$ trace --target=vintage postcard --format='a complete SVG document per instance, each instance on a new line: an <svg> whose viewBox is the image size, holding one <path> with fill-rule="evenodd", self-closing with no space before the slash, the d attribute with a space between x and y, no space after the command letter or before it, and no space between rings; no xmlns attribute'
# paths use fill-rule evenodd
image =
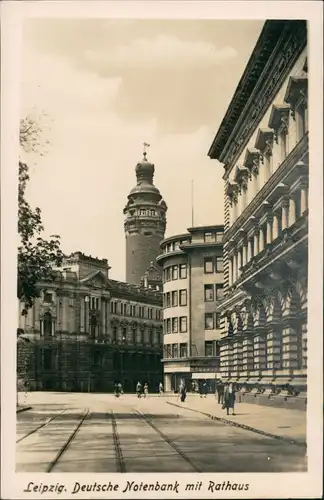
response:
<svg viewBox="0 0 324 500"><path fill-rule="evenodd" d="M322 185L323 179L322 6L320 2L55 1L5 2L1 6L2 61L1 70L1 433L1 499L70 498L320 498L322 494Z"/></svg>

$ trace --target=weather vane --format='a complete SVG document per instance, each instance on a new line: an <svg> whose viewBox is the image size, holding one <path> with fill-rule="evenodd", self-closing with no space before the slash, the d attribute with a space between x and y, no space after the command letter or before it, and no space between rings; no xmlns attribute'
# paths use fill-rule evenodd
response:
<svg viewBox="0 0 324 500"><path fill-rule="evenodd" d="M144 149L143 154L146 155L146 148L151 146L149 145L151 144L149 144L145 142L143 142Z"/></svg>

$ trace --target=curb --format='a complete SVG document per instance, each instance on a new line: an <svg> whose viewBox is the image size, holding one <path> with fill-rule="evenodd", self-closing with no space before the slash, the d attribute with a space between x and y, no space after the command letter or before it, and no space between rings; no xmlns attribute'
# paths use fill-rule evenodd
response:
<svg viewBox="0 0 324 500"><path fill-rule="evenodd" d="M186 410L194 412L199 413L208 417L213 420L216 420L231 426L241 428L248 431L285 442L301 447L307 448L307 443L303 441L298 441L294 440L278 435L274 434L243 424L227 419L206 413L192 408L186 407L167 401L166 403L177 407L186 409Z"/></svg>
<svg viewBox="0 0 324 500"><path fill-rule="evenodd" d="M27 407L18 408L16 409L16 413L18 413L26 411L32 409L32 407L31 406L27 406Z"/></svg>

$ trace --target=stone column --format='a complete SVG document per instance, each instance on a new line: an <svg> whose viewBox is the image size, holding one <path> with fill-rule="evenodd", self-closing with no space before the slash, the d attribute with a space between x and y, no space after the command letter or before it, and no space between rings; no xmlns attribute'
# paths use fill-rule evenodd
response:
<svg viewBox="0 0 324 500"><path fill-rule="evenodd" d="M85 303L84 298L82 295L80 298L80 332L83 333L85 332Z"/></svg>
<svg viewBox="0 0 324 500"><path fill-rule="evenodd" d="M233 283L235 283L237 279L237 256L234 252L233 257Z"/></svg>
<svg viewBox="0 0 324 500"><path fill-rule="evenodd" d="M164 388L165 392L171 392L171 374L165 374L164 377Z"/></svg>
<svg viewBox="0 0 324 500"><path fill-rule="evenodd" d="M232 261L232 257L229 257L228 262L228 277L229 287L232 286L233 282L233 272L232 268L233 264Z"/></svg>
<svg viewBox="0 0 324 500"><path fill-rule="evenodd" d="M266 369L266 344L265 339L263 334L259 334L254 337L254 366L255 370L257 370L261 371L265 369Z"/></svg>
<svg viewBox="0 0 324 500"><path fill-rule="evenodd" d="M106 310L107 304L106 299L102 297L101 300L101 309L102 307L101 314L101 322L102 320L101 329L101 334L103 334L104 335L106 331Z"/></svg>
<svg viewBox="0 0 324 500"><path fill-rule="evenodd" d="M278 237L279 233L278 215L279 214L274 213L273 217L272 234L273 240L274 240Z"/></svg>
<svg viewBox="0 0 324 500"><path fill-rule="evenodd" d="M307 209L308 208L307 193L306 187L302 187L301 190L300 194L301 198L301 205L300 203L301 210L301 214L303 214Z"/></svg>
<svg viewBox="0 0 324 500"><path fill-rule="evenodd" d="M257 230L255 230L254 237L254 256L256 256L259 252L259 231Z"/></svg>
<svg viewBox="0 0 324 500"><path fill-rule="evenodd" d="M241 274L241 273L240 269L242 265L242 261L241 246L238 250L237 259L237 278L239 278Z"/></svg>
<svg viewBox="0 0 324 500"><path fill-rule="evenodd" d="M267 234L266 241L267 239L267 244L271 243L273 239L272 228L272 218L269 216L268 215L267 222Z"/></svg>
<svg viewBox="0 0 324 500"><path fill-rule="evenodd" d="M297 369L301 367L301 359L300 355L301 341L300 336L296 330L289 325L288 325L283 328L282 336L283 348L282 361L282 365L283 369Z"/></svg>
<svg viewBox="0 0 324 500"><path fill-rule="evenodd" d="M293 197L291 197L289 201L289 206L288 223L288 227L289 227L295 223L296 219L296 206L295 201Z"/></svg>
<svg viewBox="0 0 324 500"><path fill-rule="evenodd" d="M247 254L247 262L249 262L251 260L252 256L252 239L250 239L252 238L248 239Z"/></svg>
<svg viewBox="0 0 324 500"><path fill-rule="evenodd" d="M247 337L243 340L242 355L242 369L244 372L248 372L253 370L253 340L251 337Z"/></svg>
<svg viewBox="0 0 324 500"><path fill-rule="evenodd" d="M242 247L243 255L243 259L242 266L245 266L247 263L247 244L245 244L247 243L243 244L243 249Z"/></svg>
<svg viewBox="0 0 324 500"><path fill-rule="evenodd" d="M273 329L267 333L267 369L277 370L281 368L281 331Z"/></svg>
<svg viewBox="0 0 324 500"><path fill-rule="evenodd" d="M263 230L264 229L260 228L259 233L259 252L262 252L264 248L264 237Z"/></svg>
<svg viewBox="0 0 324 500"><path fill-rule="evenodd" d="M288 204L286 200L285 200L282 205L282 230L286 229L288 226Z"/></svg>

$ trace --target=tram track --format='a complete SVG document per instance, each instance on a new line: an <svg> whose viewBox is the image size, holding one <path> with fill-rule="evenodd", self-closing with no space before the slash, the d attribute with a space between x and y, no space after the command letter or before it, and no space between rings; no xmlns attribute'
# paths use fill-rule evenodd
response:
<svg viewBox="0 0 324 500"><path fill-rule="evenodd" d="M165 442L184 460L190 465L194 472L202 472L185 453L167 436L155 425L149 417L138 410L134 408L132 408L134 416L136 416L138 420L143 422L148 425L158 434L161 439ZM117 472L125 473L127 470L124 457L122 452L119 434L118 430L118 426L114 412L110 410L110 414L112 425L113 433L113 437L116 459L117 468Z"/></svg>
<svg viewBox="0 0 324 500"><path fill-rule="evenodd" d="M67 450L74 439L81 426L88 415L90 410L88 408L83 414L81 418L78 422L78 423L68 438L61 447L55 457L49 464L46 470L47 473L51 473L59 461L61 457Z"/></svg>
<svg viewBox="0 0 324 500"><path fill-rule="evenodd" d="M55 415L49 418L44 422L35 428L33 429L23 436L16 440L16 444L20 443L21 441L25 439L31 435L35 433L39 430L45 427L51 422L57 418L61 415L66 411L66 408L62 410L62 411Z"/></svg>
<svg viewBox="0 0 324 500"><path fill-rule="evenodd" d="M125 460L124 459L121 447L118 429L116 419L114 414L112 411L110 412L112 427L113 437L116 459L117 472L124 473L126 472Z"/></svg>

